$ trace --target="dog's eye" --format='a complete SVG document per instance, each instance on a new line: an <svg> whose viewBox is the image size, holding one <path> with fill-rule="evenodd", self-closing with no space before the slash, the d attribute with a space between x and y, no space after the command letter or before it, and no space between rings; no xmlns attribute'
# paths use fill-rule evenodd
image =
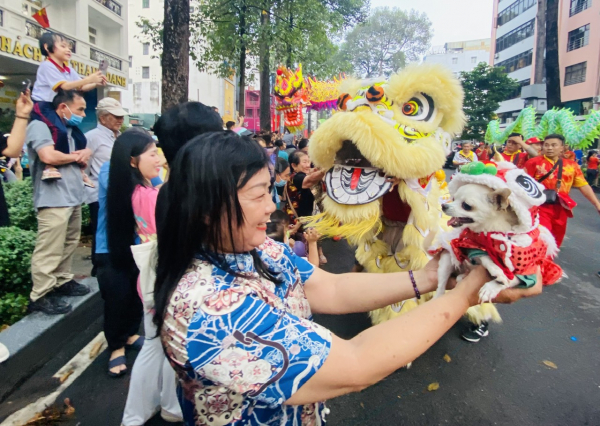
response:
<svg viewBox="0 0 600 426"><path fill-rule="evenodd" d="M472 209L472 207L466 203L464 201L461 205L462 208L466 211L471 211Z"/></svg>

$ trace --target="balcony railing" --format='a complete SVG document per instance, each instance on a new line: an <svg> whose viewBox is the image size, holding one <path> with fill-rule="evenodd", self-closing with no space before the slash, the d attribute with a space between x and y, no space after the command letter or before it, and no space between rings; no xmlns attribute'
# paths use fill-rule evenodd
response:
<svg viewBox="0 0 600 426"><path fill-rule="evenodd" d="M571 0L570 9L570 15L568 16L573 16L591 7L591 0Z"/></svg>
<svg viewBox="0 0 600 426"><path fill-rule="evenodd" d="M583 37L570 39L568 43L568 47L567 51L570 51L578 49L587 45L589 40L589 32Z"/></svg>
<svg viewBox="0 0 600 426"><path fill-rule="evenodd" d="M95 1L99 3L119 16L121 16L122 7L120 4L113 0L97 0Z"/></svg>
<svg viewBox="0 0 600 426"><path fill-rule="evenodd" d="M106 60L109 66L118 70L122 70L122 61L119 59L97 50L93 48L90 48L90 59L97 62L100 62L100 60Z"/></svg>
<svg viewBox="0 0 600 426"><path fill-rule="evenodd" d="M26 25L26 35L39 40L39 39L44 33L49 31L32 21L26 20L25 27ZM60 33L55 31L50 31L56 34L58 34L62 37L68 42L70 43L70 48L72 53L76 53L76 41Z"/></svg>

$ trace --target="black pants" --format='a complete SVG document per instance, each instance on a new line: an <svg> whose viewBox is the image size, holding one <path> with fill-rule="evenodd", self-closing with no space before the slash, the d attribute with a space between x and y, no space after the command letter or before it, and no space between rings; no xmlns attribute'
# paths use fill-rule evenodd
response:
<svg viewBox="0 0 600 426"><path fill-rule="evenodd" d="M587 169L586 174L587 175L586 177L589 185L594 185L595 181L598 176L598 170L596 169Z"/></svg>
<svg viewBox="0 0 600 426"><path fill-rule="evenodd" d="M88 205L90 212L90 224L92 235L92 249L91 256L93 268L92 271L92 276L96 276L97 272L97 265L95 257L96 253L96 234L98 219L99 202L93 202Z"/></svg>
<svg viewBox="0 0 600 426"><path fill-rule="evenodd" d="M137 284L138 270L134 266L127 270L116 269L111 263L108 254L96 254L97 268L97 277L101 294L104 301L104 331L109 350L113 351L124 347L129 337L138 333L143 316L143 306L137 291Z"/></svg>

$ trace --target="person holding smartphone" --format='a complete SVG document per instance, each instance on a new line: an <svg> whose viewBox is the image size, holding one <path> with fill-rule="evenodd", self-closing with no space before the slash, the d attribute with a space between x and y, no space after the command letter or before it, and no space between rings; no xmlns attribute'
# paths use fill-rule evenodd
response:
<svg viewBox="0 0 600 426"><path fill-rule="evenodd" d="M20 156L26 139L26 131L33 105L30 95L29 89L26 89L24 93L21 93L16 103L16 110L15 119L9 137L0 134L0 156L4 156L10 158L16 158ZM10 226L9 214L1 181L0 179L0 227L5 226Z"/></svg>

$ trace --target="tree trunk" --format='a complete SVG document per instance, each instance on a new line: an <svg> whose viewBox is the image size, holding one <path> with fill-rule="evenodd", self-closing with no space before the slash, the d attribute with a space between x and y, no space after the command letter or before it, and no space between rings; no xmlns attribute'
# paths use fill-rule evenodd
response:
<svg viewBox="0 0 600 426"><path fill-rule="evenodd" d="M286 64L287 68L291 70L293 66L293 55L292 42L290 39L293 29L293 15L291 11L291 1L290 4L289 25L290 32L288 36L287 51L287 55Z"/></svg>
<svg viewBox="0 0 600 426"><path fill-rule="evenodd" d="M238 73L239 71L239 84L238 89L239 93L238 106L238 114L245 115L245 84L246 78L245 74L246 66L246 48L245 35L247 31L246 26L246 16L247 8L245 0L242 3L240 11L240 22L239 35L241 44L240 47L240 58Z"/></svg>
<svg viewBox="0 0 600 426"><path fill-rule="evenodd" d="M261 15L261 33L262 37L260 49L260 130L270 132L271 128L270 87L270 61L269 36L270 16L268 11L263 11Z"/></svg>
<svg viewBox="0 0 600 426"><path fill-rule="evenodd" d="M190 33L189 29L190 13L190 7L189 0L165 0L164 5L163 38L163 49L161 62L162 72L162 112L177 104L188 101L189 75L189 43Z"/></svg>
<svg viewBox="0 0 600 426"><path fill-rule="evenodd" d="M545 62L546 78L546 88L548 109L561 106L561 93L560 70L559 57L558 34L558 22L559 0L547 0L546 13L546 58Z"/></svg>
<svg viewBox="0 0 600 426"><path fill-rule="evenodd" d="M535 64L534 80L532 84L541 84L544 82L545 72L545 58L546 36L546 0L538 0L538 7L536 19L537 32L536 39Z"/></svg>

